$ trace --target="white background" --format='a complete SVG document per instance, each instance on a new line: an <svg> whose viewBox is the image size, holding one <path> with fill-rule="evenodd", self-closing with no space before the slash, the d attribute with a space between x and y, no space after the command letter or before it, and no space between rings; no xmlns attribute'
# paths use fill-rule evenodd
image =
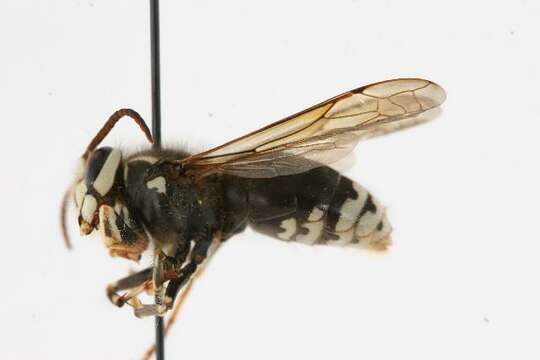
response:
<svg viewBox="0 0 540 360"><path fill-rule="evenodd" d="M203 277L197 282L167 343L168 359L520 359L540 359L540 323L538 205L540 201L538 162L540 52L540 4L536 1L239 1L162 1L163 128L165 143L200 149L218 144L351 88L394 77L424 77L440 83L449 94L442 116L427 125L359 144L355 164L345 173L371 190L388 208L396 244L385 257L356 250L286 244L249 231L230 240L213 259ZM79 238L74 213L69 216L75 251L64 250L57 221L61 195L70 182L78 156L111 113L121 107L133 107L150 120L148 21L148 1L2 1L0 23L1 207L2 242L0 328L0 359L137 359L153 339L153 321L135 319L130 310L113 308L105 297L104 287L137 265L109 258L99 238ZM145 146L143 136L127 121L117 127L106 142L129 150Z"/></svg>

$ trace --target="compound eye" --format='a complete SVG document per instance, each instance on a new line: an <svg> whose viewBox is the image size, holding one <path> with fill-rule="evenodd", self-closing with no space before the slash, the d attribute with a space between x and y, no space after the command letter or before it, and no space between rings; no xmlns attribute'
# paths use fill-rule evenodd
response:
<svg viewBox="0 0 540 360"><path fill-rule="evenodd" d="M103 147L93 152L89 160L85 177L85 184L87 188L93 187L101 196L105 196L112 188L116 177L116 174L121 162L122 155L119 150L108 147Z"/></svg>

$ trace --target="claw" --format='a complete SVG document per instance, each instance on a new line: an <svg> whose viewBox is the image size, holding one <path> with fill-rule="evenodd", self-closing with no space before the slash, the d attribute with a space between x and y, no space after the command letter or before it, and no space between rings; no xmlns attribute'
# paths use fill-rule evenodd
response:
<svg viewBox="0 0 540 360"><path fill-rule="evenodd" d="M126 300L123 294L122 296L121 296L116 293L114 284L110 284L112 285L107 286L106 292L109 299L113 304L119 307L121 307L125 304Z"/></svg>

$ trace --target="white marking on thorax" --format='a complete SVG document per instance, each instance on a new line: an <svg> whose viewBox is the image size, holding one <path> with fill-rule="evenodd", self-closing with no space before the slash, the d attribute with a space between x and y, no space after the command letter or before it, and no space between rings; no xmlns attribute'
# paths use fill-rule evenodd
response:
<svg viewBox="0 0 540 360"><path fill-rule="evenodd" d="M86 195L83 200L82 206L81 209L81 215L85 222L89 224L91 224L94 216L94 214L97 208L97 201L94 196L90 195Z"/></svg>
<svg viewBox="0 0 540 360"><path fill-rule="evenodd" d="M129 160L129 162L140 161L149 162L147 163L153 164L157 162L159 160L155 157L146 155L142 155L133 158Z"/></svg>
<svg viewBox="0 0 540 360"><path fill-rule="evenodd" d="M113 185L116 173L121 160L121 152L115 149L111 151L111 152L104 163L93 185L96 190L101 196L105 196L109 191Z"/></svg>
<svg viewBox="0 0 540 360"><path fill-rule="evenodd" d="M280 233L276 233L278 237L284 240L290 240L291 236L296 232L296 227L297 227L296 223L296 219L292 218L288 218L290 219L283 220L280 225L280 227L285 230L284 231Z"/></svg>
<svg viewBox="0 0 540 360"><path fill-rule="evenodd" d="M310 222L302 224L302 227L308 230L308 234L300 234L296 236L296 241L308 244L314 244L320 237L325 223L321 220L314 222Z"/></svg>
<svg viewBox="0 0 540 360"><path fill-rule="evenodd" d="M166 194L166 181L165 177L162 176L154 178L146 183L148 189L155 189L157 192Z"/></svg>
<svg viewBox="0 0 540 360"><path fill-rule="evenodd" d="M342 206L339 213L339 218L334 229L338 232L342 232L351 229L356 222L359 215L368 196L368 194L366 190L356 183L353 182L353 188L357 194L357 199L347 199Z"/></svg>

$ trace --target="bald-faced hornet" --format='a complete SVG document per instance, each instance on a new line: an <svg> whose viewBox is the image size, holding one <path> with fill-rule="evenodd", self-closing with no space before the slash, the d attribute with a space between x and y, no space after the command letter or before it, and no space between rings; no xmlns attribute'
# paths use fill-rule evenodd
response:
<svg viewBox="0 0 540 360"><path fill-rule="evenodd" d="M293 241L314 245L322 244L365 247L380 250L386 249L391 243L391 227L383 207L366 189L327 166L348 154L360 140L405 128L427 120L445 99L444 90L435 83L420 79L396 79L369 85L344 93L254 132L207 151L193 155L180 150L151 149L133 154L124 154L118 149L98 146L121 117L128 116L135 120L151 143L152 137L142 118L132 110L120 110L113 114L87 148L81 159L81 168L62 206L62 220L66 215L66 202L73 196L78 210L78 221L81 234L86 235L96 230L100 232L110 255L138 261L150 242L161 258L153 266L111 284L107 290L110 300L119 307L130 301L138 316L162 315L173 306L176 295L202 264L221 243L249 226L257 231L285 241ZM163 304L142 305L136 296L152 283L156 287L165 286ZM63 220L64 235L68 238Z"/></svg>

